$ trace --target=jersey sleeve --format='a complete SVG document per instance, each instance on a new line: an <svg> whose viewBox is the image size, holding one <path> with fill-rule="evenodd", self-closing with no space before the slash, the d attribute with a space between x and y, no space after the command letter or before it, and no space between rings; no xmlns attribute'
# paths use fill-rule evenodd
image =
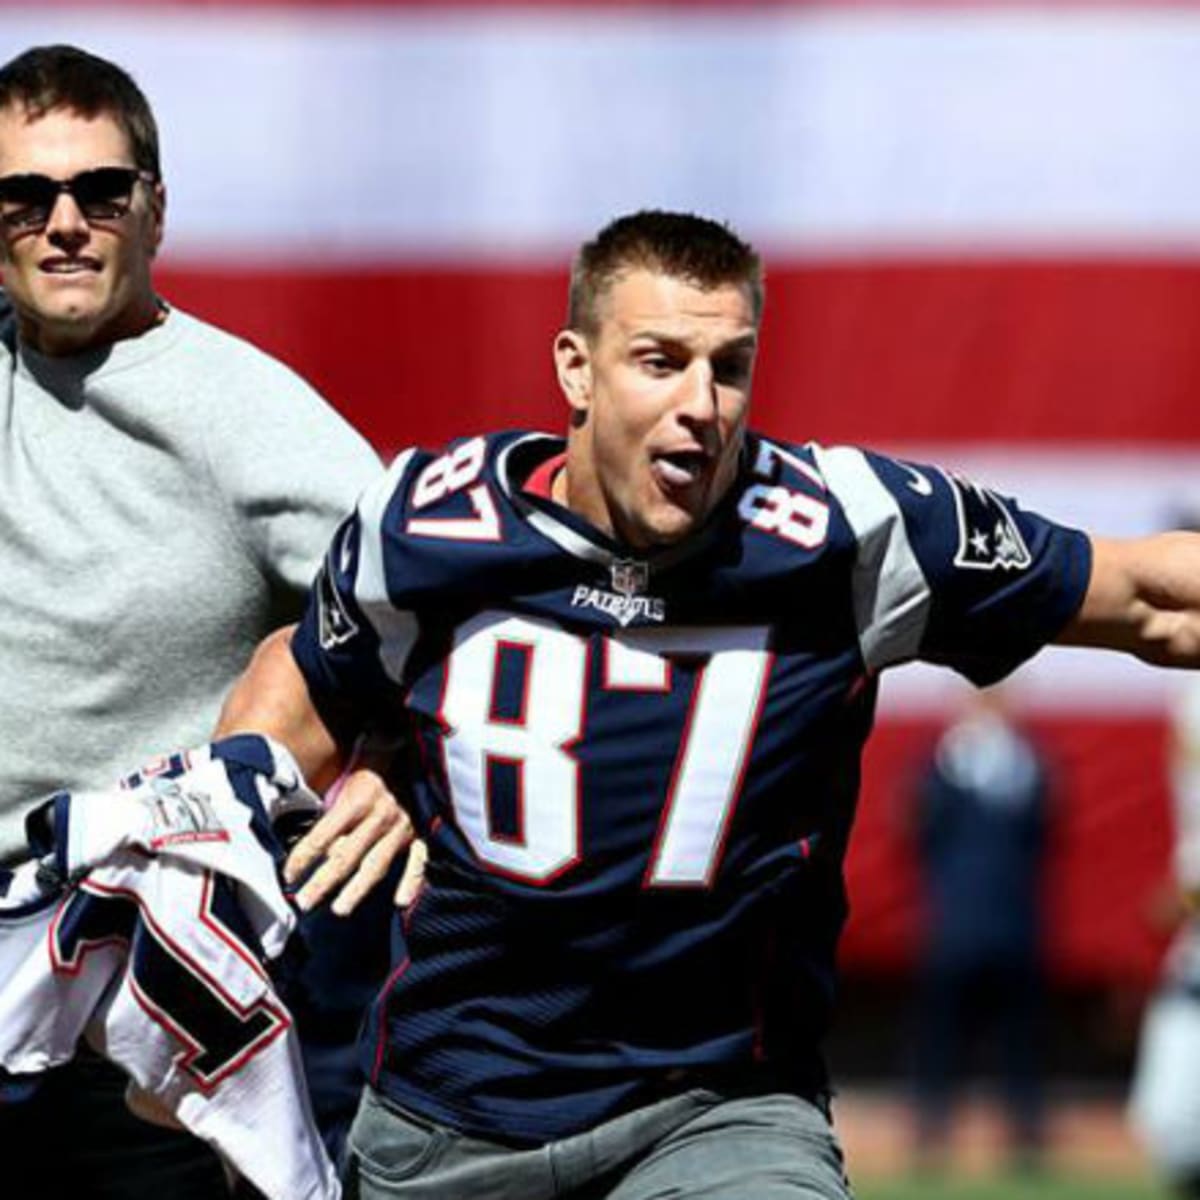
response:
<svg viewBox="0 0 1200 1200"><path fill-rule="evenodd" d="M980 686L996 682L1059 634L1082 603L1091 572L1091 545L1087 535L1021 508L1014 500L938 467L913 464L849 447L820 448L815 455L829 488L840 504L856 544L853 590L856 622L865 664L873 671L916 658L949 666Z"/></svg>
<svg viewBox="0 0 1200 1200"><path fill-rule="evenodd" d="M394 743L402 733L395 723L395 688L403 686L405 664L417 638L417 615L396 606L389 592L385 562L385 524L388 513L400 502L399 494L413 451L398 456L387 473L363 493L356 508L338 527L313 584L304 616L292 640L292 651L318 713L338 742L346 748L362 735L383 743Z"/></svg>

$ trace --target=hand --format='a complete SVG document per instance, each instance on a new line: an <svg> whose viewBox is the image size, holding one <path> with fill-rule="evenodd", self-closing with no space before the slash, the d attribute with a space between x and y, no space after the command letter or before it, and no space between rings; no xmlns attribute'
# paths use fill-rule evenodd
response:
<svg viewBox="0 0 1200 1200"><path fill-rule="evenodd" d="M295 896L300 909L309 910L337 891L332 903L333 913L344 916L353 911L365 896L385 877L396 856L409 846L409 860L396 892L396 904L408 904L416 894L424 874L425 850L423 843L415 842L412 823L384 782L382 774L373 764L354 767L347 775L332 807L293 848L285 864L284 877L290 884L302 876L322 857L323 861Z"/></svg>

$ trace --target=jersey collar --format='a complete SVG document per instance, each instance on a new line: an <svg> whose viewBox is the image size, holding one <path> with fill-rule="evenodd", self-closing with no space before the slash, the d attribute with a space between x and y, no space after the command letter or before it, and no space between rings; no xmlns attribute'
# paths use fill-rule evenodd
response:
<svg viewBox="0 0 1200 1200"><path fill-rule="evenodd" d="M554 459L565 456L565 440L542 433L533 433L518 437L500 449L496 464L496 479L515 511L537 532L573 557L608 568L615 590L625 592L633 582L636 591L643 591L651 575L658 576L705 552L728 527L727 522L732 508L727 496L700 529L681 541L654 552L635 550L610 537L572 511L540 493L547 480L538 477L554 471ZM730 495L739 491L741 469ZM743 468L747 458L743 447Z"/></svg>

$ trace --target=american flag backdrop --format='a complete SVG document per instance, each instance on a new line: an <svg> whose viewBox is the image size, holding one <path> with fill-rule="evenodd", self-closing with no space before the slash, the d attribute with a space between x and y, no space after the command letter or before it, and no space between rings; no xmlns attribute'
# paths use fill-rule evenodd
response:
<svg viewBox="0 0 1200 1200"><path fill-rule="evenodd" d="M683 208L728 219L764 251L769 268L765 347L756 384L756 425L781 437L859 442L953 465L1051 515L1109 534L1147 533L1200 503L1200 3L1001 3L587 3L310 2L9 4L0 0L0 56L52 40L78 43L129 67L150 96L161 123L169 201L160 290L177 303L251 338L304 372L384 450L507 423L559 428L563 417L550 366L549 342L563 311L567 261L574 244L615 214L644 206ZM1065 801L1051 900L1055 964L1074 979L1147 979L1159 949L1142 924L1143 895L1165 865L1168 831L1163 766L1168 677L1112 655L1053 651L1018 676L1016 690L1058 759ZM914 750L960 693L951 679L914 667L886 682L851 872L855 917L847 949L850 963L899 965L912 950L912 877L892 822Z"/></svg>

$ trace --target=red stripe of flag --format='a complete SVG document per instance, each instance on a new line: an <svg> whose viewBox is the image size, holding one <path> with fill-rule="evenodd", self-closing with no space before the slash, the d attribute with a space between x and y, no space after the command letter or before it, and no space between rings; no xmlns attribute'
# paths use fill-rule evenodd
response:
<svg viewBox="0 0 1200 1200"><path fill-rule="evenodd" d="M755 399L755 424L780 437L873 443L991 440L1028 444L1055 441L1175 444L1200 440L1200 359L1195 350L1200 324L1200 263L1146 262L1039 262L770 264L768 302ZM564 415L551 368L550 342L565 313L566 268L400 267L385 270L211 269L178 265L158 276L164 296L270 349L311 380L382 446L391 450L414 441L438 443L455 434L509 423L558 428Z"/></svg>

